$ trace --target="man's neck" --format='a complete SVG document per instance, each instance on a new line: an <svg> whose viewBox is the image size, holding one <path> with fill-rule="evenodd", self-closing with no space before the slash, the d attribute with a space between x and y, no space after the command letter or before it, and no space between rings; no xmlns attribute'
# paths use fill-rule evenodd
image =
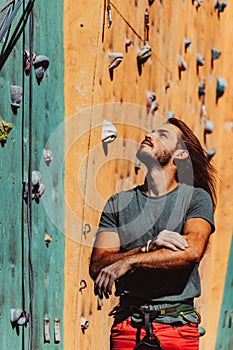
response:
<svg viewBox="0 0 233 350"><path fill-rule="evenodd" d="M178 183L175 177L170 171L168 172L159 170L155 168L156 169L148 170L143 188L144 192L148 195L153 196L160 196L166 194L171 191L178 186Z"/></svg>

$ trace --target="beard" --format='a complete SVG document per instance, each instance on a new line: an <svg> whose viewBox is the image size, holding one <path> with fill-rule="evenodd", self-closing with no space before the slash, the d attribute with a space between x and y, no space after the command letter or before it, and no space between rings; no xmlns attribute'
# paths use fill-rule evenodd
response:
<svg viewBox="0 0 233 350"><path fill-rule="evenodd" d="M172 153L167 150L159 150L154 153L149 149L148 149L145 147L140 147L138 151L137 152L136 157L149 168L153 167L154 166L164 166L168 164L172 157Z"/></svg>

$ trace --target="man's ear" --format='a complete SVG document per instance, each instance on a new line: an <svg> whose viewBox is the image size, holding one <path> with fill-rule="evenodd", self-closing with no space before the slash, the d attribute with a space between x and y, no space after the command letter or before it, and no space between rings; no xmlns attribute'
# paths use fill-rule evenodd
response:
<svg viewBox="0 0 233 350"><path fill-rule="evenodd" d="M186 150L182 149L177 149L173 154L173 159L176 160L183 160L188 158L189 154L190 153Z"/></svg>

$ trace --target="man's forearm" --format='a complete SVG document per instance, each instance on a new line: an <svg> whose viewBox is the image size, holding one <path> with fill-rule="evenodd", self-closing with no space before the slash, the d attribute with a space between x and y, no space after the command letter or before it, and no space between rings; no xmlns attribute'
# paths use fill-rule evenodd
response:
<svg viewBox="0 0 233 350"><path fill-rule="evenodd" d="M133 255L137 255L142 252L141 251L142 247L137 247L125 252L108 252L104 250L103 249L102 254L100 251L102 250L98 249L98 254L95 254L95 250L94 250L91 258L90 269L90 275L92 278L94 280L102 269L105 267L110 265L120 260L124 261L124 259L126 259Z"/></svg>
<svg viewBox="0 0 233 350"><path fill-rule="evenodd" d="M162 269L183 268L194 265L194 264L199 262L200 258L194 248L188 248L183 251L180 250L174 251L164 248L155 251L139 254L135 254L131 255L126 259L128 259L127 263L132 268L130 269L137 268L153 268ZM124 264L126 257L122 261Z"/></svg>

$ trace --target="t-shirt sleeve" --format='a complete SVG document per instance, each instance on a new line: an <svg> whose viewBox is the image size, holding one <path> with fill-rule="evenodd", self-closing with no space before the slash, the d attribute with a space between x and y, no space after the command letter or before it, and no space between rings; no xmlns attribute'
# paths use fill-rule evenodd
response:
<svg viewBox="0 0 233 350"><path fill-rule="evenodd" d="M117 217L117 209L116 207L117 197L116 195L111 197L110 198L106 203L103 210L101 215L98 229L97 234L104 231L118 232L117 225L118 220Z"/></svg>
<svg viewBox="0 0 233 350"><path fill-rule="evenodd" d="M186 219L193 218L200 218L204 219L209 222L212 228L212 234L215 230L214 215L214 209L212 200L209 194L204 190L200 188L196 188L194 191L191 201L190 206L187 212Z"/></svg>

